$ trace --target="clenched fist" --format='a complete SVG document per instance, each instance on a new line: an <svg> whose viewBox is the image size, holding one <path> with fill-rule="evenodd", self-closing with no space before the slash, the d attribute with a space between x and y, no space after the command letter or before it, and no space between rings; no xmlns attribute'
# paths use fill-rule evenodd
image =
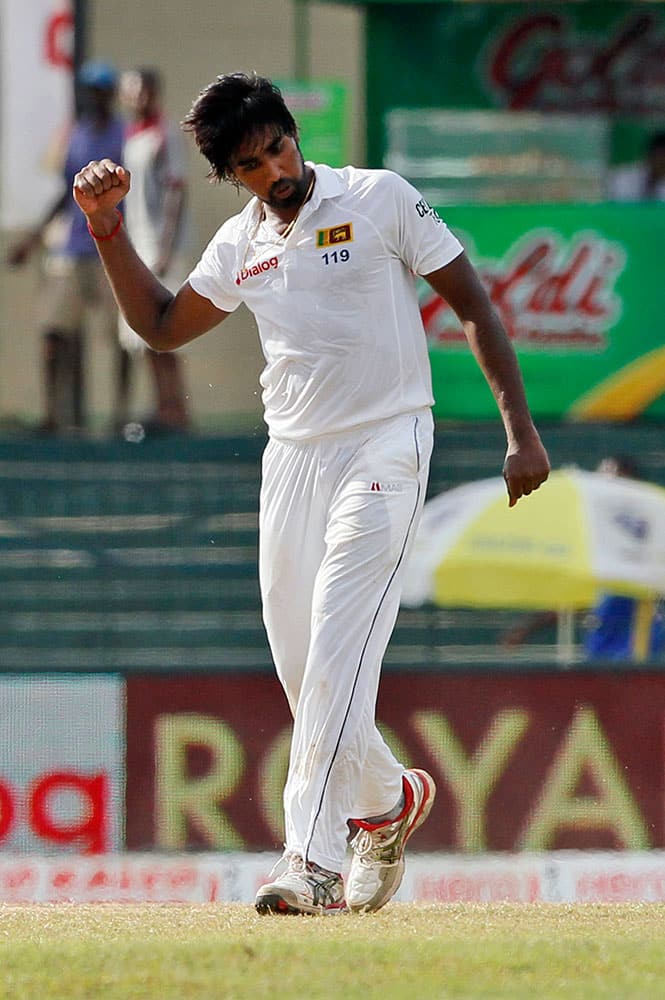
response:
<svg viewBox="0 0 665 1000"><path fill-rule="evenodd" d="M73 196L80 209L91 222L96 219L103 224L104 219L115 218L115 208L130 190L130 174L125 168L108 159L99 161L91 161L75 175L73 186Z"/></svg>
<svg viewBox="0 0 665 1000"><path fill-rule="evenodd" d="M531 439L520 445L515 444L508 448L504 464L503 473L509 495L509 506L513 507L521 497L529 495L547 480L550 470L550 465L547 453L535 430Z"/></svg>

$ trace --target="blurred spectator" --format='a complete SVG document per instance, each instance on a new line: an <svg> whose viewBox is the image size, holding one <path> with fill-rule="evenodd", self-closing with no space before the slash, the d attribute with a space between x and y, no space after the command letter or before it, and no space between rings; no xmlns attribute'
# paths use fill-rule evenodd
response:
<svg viewBox="0 0 665 1000"><path fill-rule="evenodd" d="M125 222L130 237L141 258L171 291L176 292L191 270L187 252L189 225L186 201L186 153L179 128L164 116L161 106L161 77L155 68L139 68L122 73L119 98L132 119L126 131L122 162L131 173L131 189L125 200ZM189 425L181 358L176 353L160 353L149 349L143 340L129 328L123 317L119 315L119 335L122 346L133 354L145 354L151 371L155 397L155 413L143 422L145 432L154 433L186 430Z"/></svg>
<svg viewBox="0 0 665 1000"><path fill-rule="evenodd" d="M607 594L600 597L595 607L585 618L583 643L586 656L591 659L614 660L654 659L665 649L665 623L659 602L652 600L643 600L616 594ZM606 475L640 479L644 478L635 462L630 456L618 455L605 457L597 466L597 471ZM665 144L662 153L665 166Z"/></svg>
<svg viewBox="0 0 665 1000"><path fill-rule="evenodd" d="M656 659L665 649L665 619L660 601L639 599L617 594L601 594L595 606L582 620L582 644L587 659L603 661L624 661ZM500 641L502 646L513 647L522 645L533 633L556 626L557 614L553 611L531 615L504 634ZM601 460L595 471L606 475L625 477L639 480L643 477L636 463L629 455L610 455Z"/></svg>
<svg viewBox="0 0 665 1000"><path fill-rule="evenodd" d="M650 200L665 201L665 131L660 131L653 134L648 141L643 162L635 163L617 168L610 172L608 183L608 196L610 200L630 202L648 201Z"/></svg>
<svg viewBox="0 0 665 1000"><path fill-rule="evenodd" d="M77 81L79 92L79 111L65 140L61 158L64 187L63 193L50 207L39 224L23 240L9 249L8 262L12 267L24 264L36 248L44 246L46 234L58 223L56 239L52 239L44 262L45 278L43 309L43 352L42 365L45 418L39 428L52 434L67 429L81 430L85 424L84 401L84 322L90 309L95 310L116 354L114 424L123 424L126 418L129 355L117 345L117 309L85 220L73 201L71 190L75 173L89 161L106 156L121 157L123 124L113 113L116 83L116 72L108 63L92 61L82 65Z"/></svg>

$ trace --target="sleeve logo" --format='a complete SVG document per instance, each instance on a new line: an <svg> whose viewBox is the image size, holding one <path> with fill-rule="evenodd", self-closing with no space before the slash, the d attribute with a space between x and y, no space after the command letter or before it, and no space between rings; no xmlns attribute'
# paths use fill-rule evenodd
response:
<svg viewBox="0 0 665 1000"><path fill-rule="evenodd" d="M335 246L353 241L353 225L349 222L321 230L317 230L317 237L316 244L318 248Z"/></svg>
<svg viewBox="0 0 665 1000"><path fill-rule="evenodd" d="M429 204L425 199L421 199L415 206L418 214L421 218L431 217L437 225L442 223L442 220L435 209L429 205Z"/></svg>

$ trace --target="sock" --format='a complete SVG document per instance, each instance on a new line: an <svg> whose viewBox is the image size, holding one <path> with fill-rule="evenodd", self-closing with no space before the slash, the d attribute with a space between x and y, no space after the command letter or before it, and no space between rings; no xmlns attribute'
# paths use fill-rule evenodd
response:
<svg viewBox="0 0 665 1000"><path fill-rule="evenodd" d="M403 778L403 791L398 801L391 811L379 816L366 818L361 821L355 821L357 825L366 828L378 827L395 822L403 818L411 807L413 800L413 791L408 781Z"/></svg>

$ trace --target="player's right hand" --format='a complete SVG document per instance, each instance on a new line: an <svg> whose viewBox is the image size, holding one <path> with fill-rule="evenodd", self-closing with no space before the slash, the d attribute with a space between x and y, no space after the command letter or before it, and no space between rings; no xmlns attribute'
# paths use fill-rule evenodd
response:
<svg viewBox="0 0 665 1000"><path fill-rule="evenodd" d="M73 184L73 196L80 209L89 218L111 213L130 190L130 174L125 168L108 159L98 161L91 161L76 174Z"/></svg>

